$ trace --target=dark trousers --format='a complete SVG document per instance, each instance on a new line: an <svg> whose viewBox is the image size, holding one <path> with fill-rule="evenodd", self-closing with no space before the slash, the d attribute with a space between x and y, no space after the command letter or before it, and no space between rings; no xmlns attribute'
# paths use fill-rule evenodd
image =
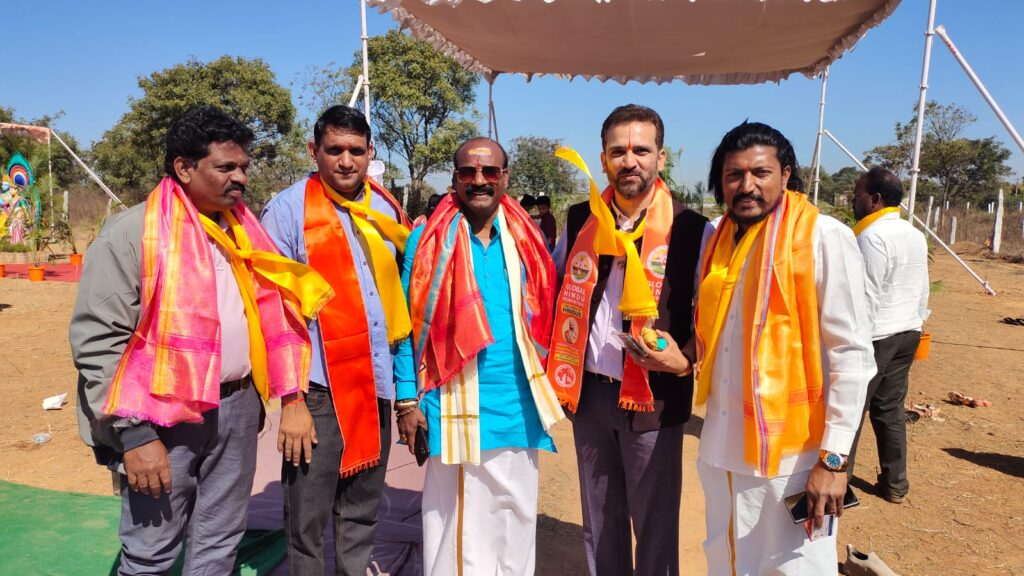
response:
<svg viewBox="0 0 1024 576"><path fill-rule="evenodd" d="M342 576L365 576L374 541L380 499L384 489L391 434L391 402L378 398L376 407L380 420L381 459L378 465L345 478L339 476L340 462L344 446L329 389L311 385L305 400L314 421L318 441L313 450L312 462L296 467L285 461L282 468L282 481L284 488L284 522L288 540L288 557L289 573L293 576L322 576L324 572L323 546L325 529L329 517L333 516L335 560L335 574Z"/></svg>
<svg viewBox="0 0 1024 576"><path fill-rule="evenodd" d="M171 471L172 491L155 499L150 495L131 491L125 476L121 477L122 512L119 531L123 546L118 575L169 574L180 552L184 534L188 534L182 574L194 576L231 574L237 553L237 547L244 533L249 500L254 479L258 432L261 414L261 402L254 387L249 385L222 398L219 407L203 414L202 424L184 423L169 427L156 427L157 434L167 450Z"/></svg>
<svg viewBox="0 0 1024 576"><path fill-rule="evenodd" d="M877 369L875 377L869 382L864 410L869 416L875 434L881 472L877 475L877 489L880 494L889 494L897 497L907 495L909 488L906 467L907 462L906 425L904 405L908 389L909 373L921 334L918 330L910 330L873 342ZM848 475L853 475L855 457L860 435L859 429L849 456Z"/></svg>
<svg viewBox="0 0 1024 576"><path fill-rule="evenodd" d="M629 412L618 408L619 385L586 374L573 426L578 463L582 504L585 547L590 574L597 576L651 575L674 576L679 574L679 513L681 493L683 427L679 425L652 431L636 432L631 430ZM632 540L633 532L636 539L636 559L634 568Z"/></svg>

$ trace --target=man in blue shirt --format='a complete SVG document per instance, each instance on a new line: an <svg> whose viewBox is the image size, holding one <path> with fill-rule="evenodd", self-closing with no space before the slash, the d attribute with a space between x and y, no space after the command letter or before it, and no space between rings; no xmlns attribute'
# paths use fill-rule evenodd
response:
<svg viewBox="0 0 1024 576"><path fill-rule="evenodd" d="M391 431L391 401L394 397L392 344L408 336L408 316L398 277L398 251L408 233L406 217L388 192L366 176L373 153L370 128L361 112L346 106L333 106L318 118L309 150L319 170L276 196L265 208L261 222L284 255L313 267L324 276L338 294L309 327L313 346L309 393L283 398L278 448L283 452L284 518L288 541L289 574L323 576L323 532L333 510L337 575L365 575L374 539L379 501L383 491Z"/></svg>
<svg viewBox="0 0 1024 576"><path fill-rule="evenodd" d="M482 137L465 142L455 154L454 192L443 200L429 222L413 231L406 244L402 280L410 301L413 337L400 345L395 364L399 436L414 450L418 426L427 429L430 453L423 496L424 574L534 574L539 450L555 450L547 430L564 416L542 365L550 332L554 291L554 268L538 229L518 204L504 195L508 183L507 156L499 143Z"/></svg>

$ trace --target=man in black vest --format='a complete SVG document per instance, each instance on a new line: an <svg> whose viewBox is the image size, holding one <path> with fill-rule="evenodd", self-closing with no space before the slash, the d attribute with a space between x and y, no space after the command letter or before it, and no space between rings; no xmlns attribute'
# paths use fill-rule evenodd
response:
<svg viewBox="0 0 1024 576"><path fill-rule="evenodd" d="M585 546L591 575L678 575L679 509L681 492L683 424L691 414L693 385L691 362L694 355L691 334L695 277L703 244L713 231L707 219L671 199L671 193L658 175L665 165L664 124L654 109L629 104L615 109L602 126L602 164L610 185L599 200L594 189L591 201L572 206L554 254L556 266L565 273L557 303L549 373L573 419L582 500ZM638 345L645 355L625 352L629 344ZM636 534L635 563L631 537ZM676 343L690 343L682 351Z"/></svg>

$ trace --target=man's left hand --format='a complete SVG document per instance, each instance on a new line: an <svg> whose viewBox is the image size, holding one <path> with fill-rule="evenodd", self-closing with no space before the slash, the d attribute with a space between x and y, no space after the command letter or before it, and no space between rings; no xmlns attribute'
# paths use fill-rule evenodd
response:
<svg viewBox="0 0 1024 576"><path fill-rule="evenodd" d="M820 528L823 522L825 514L835 514L838 518L843 512L843 502L847 486L847 472L834 472L827 469L822 463L818 462L811 471L808 478L806 489L808 500L808 510L813 520L815 528Z"/></svg>
<svg viewBox="0 0 1024 576"><path fill-rule="evenodd" d="M676 342L669 333L661 330L656 330L657 334L667 342L667 346L661 351L651 348L641 339L636 340L648 353L647 357L642 357L627 347L624 348L636 364L649 370L674 374L681 374L691 369L689 360L684 356Z"/></svg>

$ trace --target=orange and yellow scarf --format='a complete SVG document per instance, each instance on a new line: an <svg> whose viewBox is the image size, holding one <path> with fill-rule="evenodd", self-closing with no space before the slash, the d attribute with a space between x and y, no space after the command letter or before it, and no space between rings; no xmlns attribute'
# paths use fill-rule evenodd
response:
<svg viewBox="0 0 1024 576"><path fill-rule="evenodd" d="M767 219L750 227L738 241L733 240L738 227L727 214L706 247L696 316L697 360L697 403L703 405L711 391L718 340L723 332L736 285L746 262L750 262L742 288L743 318L743 340L744 460L756 467L759 477L777 476L781 457L814 448L820 443L824 428L825 405L821 360L813 240L818 211L802 194L786 190L778 206Z"/></svg>
<svg viewBox="0 0 1024 576"><path fill-rule="evenodd" d="M329 385L344 444L339 473L343 478L379 464L381 444L376 390L368 325L355 260L334 204L348 211L354 225L366 241L375 283L384 309L389 342L396 342L409 336L410 323L395 256L387 248L383 238L388 238L401 253L408 234L408 221L397 202L385 188L368 178L365 185L365 194L361 202L347 200L324 183L317 173L307 179L305 190L304 240L309 264L320 272L338 295L318 316ZM399 216L398 220L370 208L370 199L375 194L384 199Z"/></svg>
<svg viewBox="0 0 1024 576"><path fill-rule="evenodd" d="M614 194L612 186L600 192L585 163L574 150L560 147L555 154L575 165L588 176L590 184L590 203L591 213L568 253L564 280L556 304L555 332L553 337L552 358L548 365L548 377L555 383L560 402L575 413L581 393L586 349L590 327L590 307L598 276L597 263L600 255L624 256L626 261L625 275L619 308L623 315L631 320L630 332L638 341L641 337L641 329L658 316L657 304L664 282L668 249L674 214L671 194L660 177L656 182L646 216L631 233L618 230L610 207ZM654 397L650 388L648 371L626 355L618 405L623 409L645 412L654 411ZM635 242L642 238L641 251L637 250Z"/></svg>
<svg viewBox="0 0 1024 576"><path fill-rule="evenodd" d="M211 220L198 213L180 186L170 178L164 178L148 197L145 210L141 266L141 317L116 369L103 410L107 414L141 419L163 426L202 421L202 413L220 405L221 336L213 258L208 237L225 250L242 296L250 339L250 356L254 385L264 400L307 389L311 345L303 316L310 319L334 295L329 286L313 269L283 257L243 201L222 215L230 225L231 237Z"/></svg>
<svg viewBox="0 0 1024 576"><path fill-rule="evenodd" d="M409 297L412 314L414 352L417 365L419 394L441 387L441 457L444 464L480 463L479 406L477 356L493 339L482 296L474 273L470 232L455 194L449 194L443 199L426 225L418 245L410 278ZM554 266L540 231L517 202L504 195L496 216L502 230L500 240L510 283L510 297L516 342L542 426L546 431L564 416L544 369L550 335L554 289Z"/></svg>

